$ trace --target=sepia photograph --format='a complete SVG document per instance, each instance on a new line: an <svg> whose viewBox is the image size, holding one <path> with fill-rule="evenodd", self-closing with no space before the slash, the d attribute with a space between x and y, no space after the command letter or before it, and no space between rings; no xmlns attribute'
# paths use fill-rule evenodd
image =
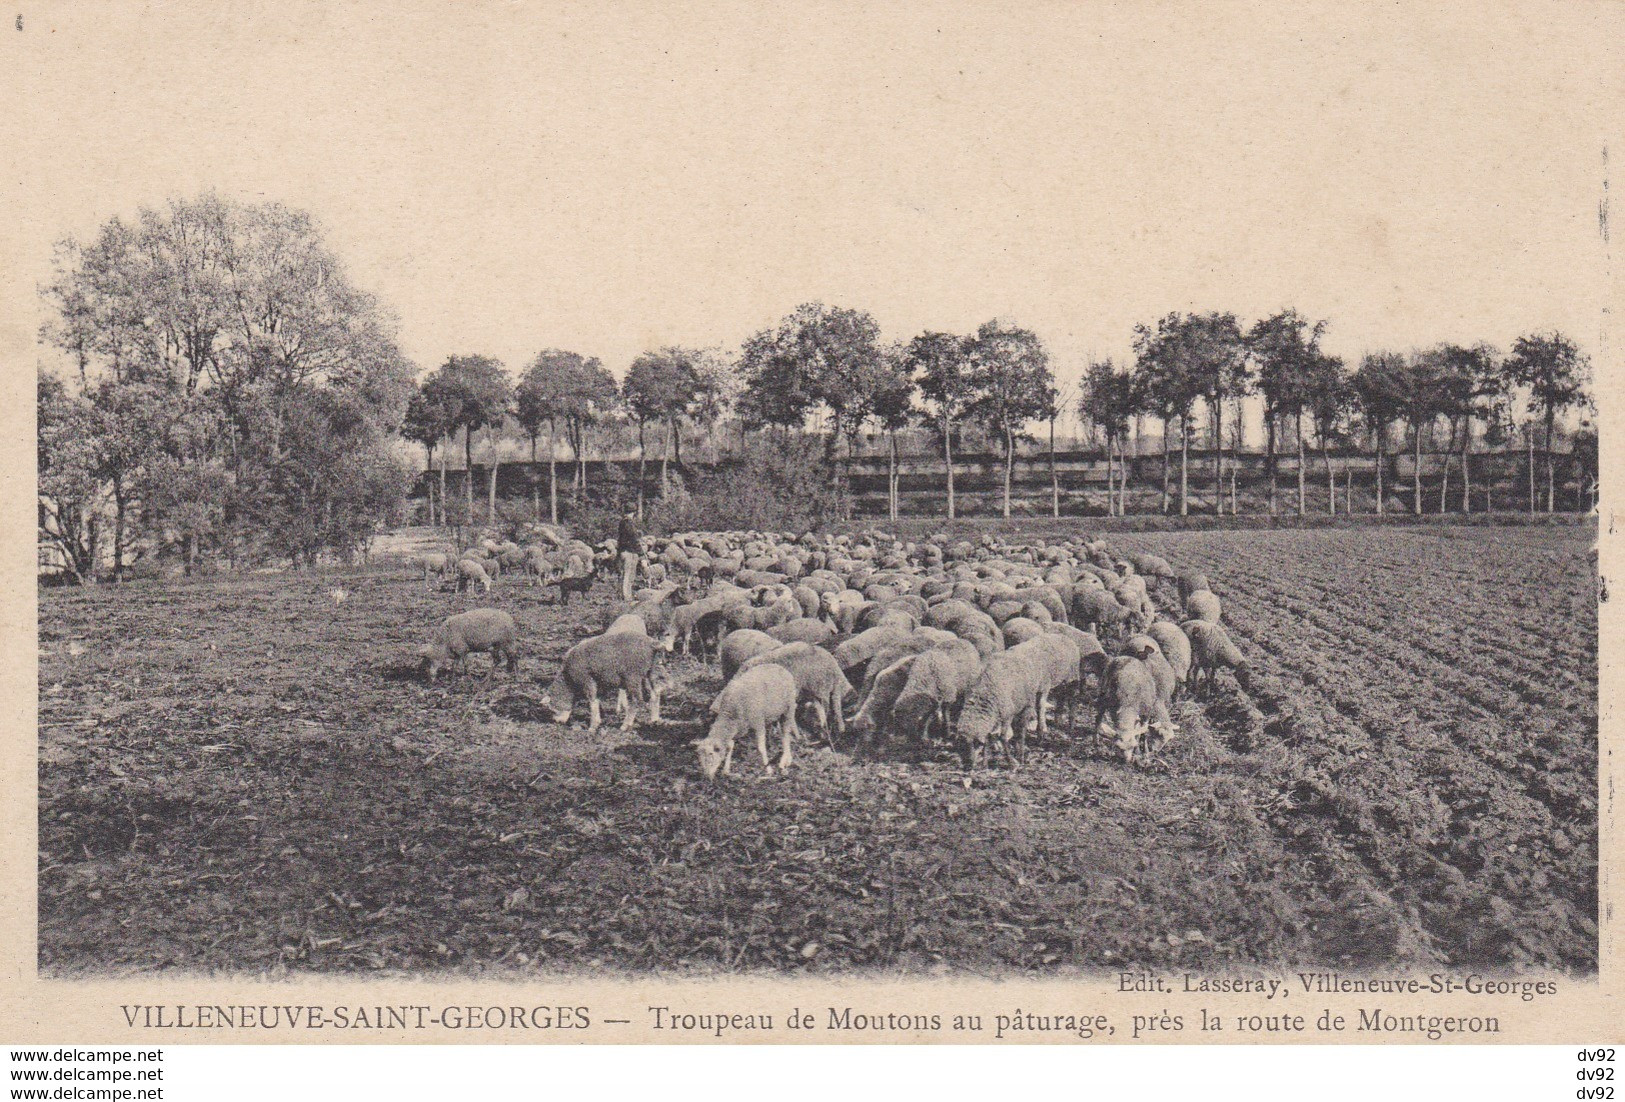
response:
<svg viewBox="0 0 1625 1102"><path fill-rule="evenodd" d="M1448 976L1518 1003L1544 981L1596 984L1604 956L1603 855L1599 523L1611 530L1599 442L1617 362L1609 197L1620 111L1617 5L867 4L675 5L26 5L3 34L28 91L8 129L27 178L5 228L0 340L19 400L33 381L37 528L32 689L30 810L35 972L42 981L416 981L963 980L1077 982L1155 996L1341 994L1370 976Z"/></svg>

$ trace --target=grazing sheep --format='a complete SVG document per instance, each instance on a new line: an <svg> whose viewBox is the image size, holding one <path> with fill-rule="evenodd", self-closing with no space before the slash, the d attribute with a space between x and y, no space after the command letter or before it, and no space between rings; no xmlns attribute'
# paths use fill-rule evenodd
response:
<svg viewBox="0 0 1625 1102"><path fill-rule="evenodd" d="M935 718L944 736L949 733L953 712L980 675L982 661L973 646L961 639L949 646L934 648L919 655L911 664L907 678L891 709L891 727L907 734L916 742L922 742Z"/></svg>
<svg viewBox="0 0 1625 1102"><path fill-rule="evenodd" d="M448 555L441 553L431 553L420 556L419 561L423 571L425 587L428 588L431 575L437 575L443 584L445 576L452 567L452 563Z"/></svg>
<svg viewBox="0 0 1625 1102"><path fill-rule="evenodd" d="M1176 580L1177 587L1181 602L1188 601L1192 593L1210 589L1206 575L1200 572L1188 571L1180 574Z"/></svg>
<svg viewBox="0 0 1625 1102"><path fill-rule="evenodd" d="M1023 616L1017 616L1005 622L1003 626L1005 641L1008 646L1013 647L1030 639L1046 634L1044 624Z"/></svg>
<svg viewBox="0 0 1625 1102"><path fill-rule="evenodd" d="M891 663L876 673L858 711L850 725L859 746L869 746L876 734L890 725L893 708L907 681L910 669L919 655L908 654Z"/></svg>
<svg viewBox="0 0 1625 1102"><path fill-rule="evenodd" d="M736 740L741 734L754 733L765 772L772 773L767 752L767 734L770 727L776 726L780 729L781 751L778 764L781 774L792 764L792 738L798 734L795 717L798 695L795 678L784 667L769 664L742 673L726 685L710 707L715 717L706 738L694 742L701 770L708 779L715 779L718 774L731 775L731 761Z"/></svg>
<svg viewBox="0 0 1625 1102"><path fill-rule="evenodd" d="M667 649L672 651L678 644L685 655L690 653L700 620L708 614L723 612L736 605L748 604L748 596L745 590L726 589L674 609L665 633Z"/></svg>
<svg viewBox="0 0 1625 1102"><path fill-rule="evenodd" d="M833 654L843 671L850 671L867 664L883 649L908 637L910 633L896 624L868 629L842 641L833 648Z"/></svg>
<svg viewBox="0 0 1625 1102"><path fill-rule="evenodd" d="M602 634L607 635L627 632L648 637L648 625L642 617L634 613L628 612L617 617Z"/></svg>
<svg viewBox="0 0 1625 1102"><path fill-rule="evenodd" d="M950 633L928 628L919 628L897 641L882 648L869 663L860 693L860 699L866 698L872 687L874 678L891 664L903 657L953 643L958 637Z"/></svg>
<svg viewBox="0 0 1625 1102"><path fill-rule="evenodd" d="M1008 764L1013 768L1017 763L1011 755L1011 745L1019 730L1023 754L1027 719L1037 707L1045 675L1035 664L1013 658L1014 651L1004 651L990 658L966 695L952 726L953 740L958 743L967 770L974 770L979 758L985 758L989 742L998 744Z"/></svg>
<svg viewBox="0 0 1625 1102"><path fill-rule="evenodd" d="M724 683L731 680L746 661L756 656L778 648L784 644L767 633L751 629L738 629L728 633L718 646L718 656Z"/></svg>
<svg viewBox="0 0 1625 1102"><path fill-rule="evenodd" d="M1194 592L1186 599L1185 606L1187 620L1200 620L1215 624L1221 621L1221 606L1219 598L1211 590L1199 590Z"/></svg>
<svg viewBox="0 0 1625 1102"><path fill-rule="evenodd" d="M844 702L852 687L830 653L809 643L793 642L750 658L739 669L740 675L761 665L772 664L782 666L792 674L796 682L800 699L812 706L819 725L833 747L835 733L845 733Z"/></svg>
<svg viewBox="0 0 1625 1102"><path fill-rule="evenodd" d="M1209 695L1214 690L1218 669L1229 668L1243 692L1252 692L1251 663L1235 645L1222 625L1204 620L1190 620L1181 625L1191 644L1191 666L1193 687L1204 687Z"/></svg>
<svg viewBox="0 0 1625 1102"><path fill-rule="evenodd" d="M477 609L448 617L442 624L436 641L421 647L418 651L427 680L432 683L443 666L456 662L460 669L465 666L468 653L490 652L492 660L486 679L494 675L499 664L506 662L510 673L516 671L518 662L517 629L511 614L497 609Z"/></svg>
<svg viewBox="0 0 1625 1102"><path fill-rule="evenodd" d="M1151 578L1173 580L1176 573L1166 559L1151 553L1130 553L1125 555L1125 559L1139 575Z"/></svg>
<svg viewBox="0 0 1625 1102"><path fill-rule="evenodd" d="M647 636L630 632L592 637L577 644L567 652L557 676L542 698L542 705L552 710L554 722L567 725L577 701L588 700L590 716L589 733L596 732L601 725L599 694L608 688L624 692L627 704L622 709L622 730L630 730L635 719L636 708L648 698L651 721L658 722L660 685L655 666L657 647Z"/></svg>
<svg viewBox="0 0 1625 1102"><path fill-rule="evenodd" d="M822 647L832 644L836 636L833 627L824 621L814 618L800 617L767 629L767 634L783 643L802 642Z"/></svg>
<svg viewBox="0 0 1625 1102"><path fill-rule="evenodd" d="M1175 697L1189 677L1192 660L1191 640L1178 625L1170 621L1161 620L1154 623L1147 629L1147 633L1157 644L1175 676Z"/></svg>
<svg viewBox="0 0 1625 1102"><path fill-rule="evenodd" d="M1078 645L1066 636L1047 633L1003 652L1013 660L1030 665L1039 671L1038 699L1034 714L1037 730L1041 733L1048 733L1046 712L1052 693L1068 694L1076 688L1082 669L1081 653Z"/></svg>
<svg viewBox="0 0 1625 1102"><path fill-rule="evenodd" d="M1096 719L1097 734L1102 740L1115 747L1127 762L1132 762L1136 756L1147 750L1145 736L1151 731L1159 743L1177 731L1170 720L1165 706L1159 698L1154 676L1147 664L1137 657L1125 655L1110 659L1103 677Z"/></svg>
<svg viewBox="0 0 1625 1102"><path fill-rule="evenodd" d="M1159 701L1165 709L1170 705L1178 682L1175 671L1164 655L1157 641L1149 634L1136 634L1125 642L1125 652L1141 659L1150 671L1155 683Z"/></svg>
<svg viewBox="0 0 1625 1102"><path fill-rule="evenodd" d="M1072 623L1099 636L1104 634L1103 629L1123 630L1126 624L1130 633L1137 629L1138 613L1120 604L1110 593L1090 588L1080 588L1075 591L1071 619Z"/></svg>
<svg viewBox="0 0 1625 1102"><path fill-rule="evenodd" d="M484 593L489 593L492 583L492 577L480 560L463 557L456 565L457 579L455 590L460 593L476 582L482 586Z"/></svg>
<svg viewBox="0 0 1625 1102"><path fill-rule="evenodd" d="M1076 687L1067 694L1069 728L1075 724L1075 709L1089 674L1100 675L1104 671L1107 660L1106 654L1096 635L1066 624L1049 624L1045 626L1047 633L1061 635L1071 640L1078 648L1080 656L1077 683Z"/></svg>

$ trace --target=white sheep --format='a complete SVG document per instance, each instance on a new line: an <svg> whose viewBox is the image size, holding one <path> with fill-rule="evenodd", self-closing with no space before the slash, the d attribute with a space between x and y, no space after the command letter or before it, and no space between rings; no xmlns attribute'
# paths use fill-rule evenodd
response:
<svg viewBox="0 0 1625 1102"><path fill-rule="evenodd" d="M418 651L427 680L432 683L441 667L454 662L462 669L469 653L490 653L493 661L485 679L494 675L498 665L505 662L511 673L518 669L517 626L511 615L504 611L486 608L473 610L448 617L442 624L436 641L421 647Z"/></svg>
<svg viewBox="0 0 1625 1102"><path fill-rule="evenodd" d="M557 676L542 698L542 705L552 710L554 723L568 724L577 701L588 700L590 717L588 733L596 732L601 724L599 694L608 688L621 691L622 730L630 730L635 720L636 708L648 700L651 722L660 722L659 706L662 681L656 668L657 647L647 636L629 632L587 638L567 651Z"/></svg>
<svg viewBox="0 0 1625 1102"><path fill-rule="evenodd" d="M1181 625L1191 644L1191 665L1193 686L1210 694L1215 687L1217 671L1226 667L1231 670L1240 688L1246 693L1252 690L1251 664L1230 638L1222 625L1202 620L1190 620Z"/></svg>
<svg viewBox="0 0 1625 1102"><path fill-rule="evenodd" d="M741 734L754 733L765 772L772 773L767 752L767 736L769 728L776 726L780 729L781 749L778 765L780 772L787 771L792 762L792 739L798 735L795 717L798 695L795 677L782 666L768 664L742 673L726 685L710 707L715 718L706 737L694 742L701 770L707 778L714 779L718 774L731 775L731 761L736 740Z"/></svg>
<svg viewBox="0 0 1625 1102"><path fill-rule="evenodd" d="M810 644L797 642L783 645L750 658L740 666L738 676L762 665L771 664L782 666L792 674L796 682L800 699L812 706L820 727L833 747L835 732L845 733L844 702L852 687L830 653Z"/></svg>

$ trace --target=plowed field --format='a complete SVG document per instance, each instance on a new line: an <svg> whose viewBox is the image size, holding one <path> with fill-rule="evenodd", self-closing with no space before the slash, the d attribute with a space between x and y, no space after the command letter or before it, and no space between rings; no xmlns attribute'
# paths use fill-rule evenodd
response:
<svg viewBox="0 0 1625 1102"><path fill-rule="evenodd" d="M1120 535L1111 542L1205 571L1224 603L1229 630L1260 672L1250 697L1227 682L1215 699L1175 704L1181 735L1145 768L1104 759L1082 733L1038 743L1025 770L964 774L948 746L868 762L805 744L789 777L764 778L748 752L727 784L701 782L690 749L719 675L694 660L675 660L665 723L594 737L552 724L536 702L568 646L613 616L609 585L562 610L539 590L503 581L488 599L428 591L404 567L315 575L261 575L40 594L40 966L46 972L390 973L621 970L685 973L859 970L1049 974L1109 967L1443 964L1594 971L1597 962L1597 614L1589 528L1388 528ZM445 614L485 603L512 610L528 638L519 678L416 680L410 651Z"/></svg>

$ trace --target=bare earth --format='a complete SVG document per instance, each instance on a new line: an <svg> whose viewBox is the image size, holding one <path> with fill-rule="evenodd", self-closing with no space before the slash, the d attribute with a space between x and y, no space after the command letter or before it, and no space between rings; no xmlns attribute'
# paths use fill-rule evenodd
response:
<svg viewBox="0 0 1625 1102"><path fill-rule="evenodd" d="M252 576L40 594L39 960L44 973L517 973L595 969L683 974L868 970L1050 974L1098 968L1438 964L1595 971L1597 955L1597 625L1590 528L1448 528L1123 534L1110 540L1208 573L1238 643L1262 673L1250 699L1228 683L1215 700L1175 705L1182 733L1149 768L1101 758L1084 732L1038 743L1025 770L965 774L946 745L861 762L805 739L790 777L762 778L752 747L741 747L732 781L710 786L698 777L691 749L719 675L696 661L675 660L665 723L592 738L553 724L536 703L565 649L613 617L610 584L562 610L539 590L504 579L488 599L430 591L400 562L347 573ZM420 682L410 652L445 614L486 604L511 610L528 636L519 677Z"/></svg>

